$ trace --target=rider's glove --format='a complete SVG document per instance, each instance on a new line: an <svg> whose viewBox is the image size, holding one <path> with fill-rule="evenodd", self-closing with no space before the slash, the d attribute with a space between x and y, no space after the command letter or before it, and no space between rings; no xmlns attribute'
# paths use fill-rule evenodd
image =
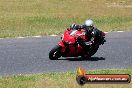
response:
<svg viewBox="0 0 132 88"><path fill-rule="evenodd" d="M85 45L90 46L95 42L93 41L88 41L90 42L85 42Z"/></svg>
<svg viewBox="0 0 132 88"><path fill-rule="evenodd" d="M101 43L103 46L104 42L106 42L105 38L104 41L103 39Z"/></svg>

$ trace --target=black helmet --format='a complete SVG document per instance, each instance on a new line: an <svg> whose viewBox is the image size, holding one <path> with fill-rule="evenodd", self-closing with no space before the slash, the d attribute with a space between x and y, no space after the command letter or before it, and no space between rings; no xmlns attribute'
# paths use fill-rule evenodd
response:
<svg viewBox="0 0 132 88"><path fill-rule="evenodd" d="M74 29L76 25L76 23L74 23L69 27L72 28Z"/></svg>
<svg viewBox="0 0 132 88"><path fill-rule="evenodd" d="M78 24L74 23L70 26L70 28L75 29L79 29L80 27Z"/></svg>
<svg viewBox="0 0 132 88"><path fill-rule="evenodd" d="M79 25L75 25L74 29L80 29L80 26Z"/></svg>

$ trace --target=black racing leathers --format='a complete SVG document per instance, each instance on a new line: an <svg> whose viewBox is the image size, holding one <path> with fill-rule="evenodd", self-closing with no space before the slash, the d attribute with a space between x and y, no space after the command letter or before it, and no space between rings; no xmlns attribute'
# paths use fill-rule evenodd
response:
<svg viewBox="0 0 132 88"><path fill-rule="evenodd" d="M98 29L94 27L92 30L86 30L87 34L86 32L86 36L88 40L82 41L83 42L82 46L86 52L90 50L91 47L96 47L94 45L99 43L99 42L101 38L101 32L103 32Z"/></svg>

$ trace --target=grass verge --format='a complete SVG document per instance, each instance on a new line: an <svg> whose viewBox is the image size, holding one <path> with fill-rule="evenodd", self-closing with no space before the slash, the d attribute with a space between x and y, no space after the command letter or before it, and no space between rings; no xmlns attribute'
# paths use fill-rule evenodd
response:
<svg viewBox="0 0 132 88"><path fill-rule="evenodd" d="M75 79L76 75L76 73L74 72L56 72L52 73L40 74L24 75L7 76L0 77L0 88L97 88L95 87L102 88L132 88L132 83L128 84L87 84L83 86L79 86L76 81ZM110 70L99 70L87 71L87 73L94 74L128 74L132 75L132 70L130 67L130 69Z"/></svg>
<svg viewBox="0 0 132 88"><path fill-rule="evenodd" d="M1 0L0 7L0 37L4 37L2 38L9 37L29 36L43 35L58 34L64 33L63 32L71 23L75 22L81 24L83 24L85 20L89 18L94 20L95 23L97 27L104 31L117 31L121 30L123 31L128 30L132 30L132 1L130 0L82 0L78 1L78 0L32 0Z"/></svg>

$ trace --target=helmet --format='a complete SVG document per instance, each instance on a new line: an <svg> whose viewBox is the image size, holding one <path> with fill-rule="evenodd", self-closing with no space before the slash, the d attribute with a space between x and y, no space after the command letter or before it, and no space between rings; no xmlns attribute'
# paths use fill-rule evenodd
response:
<svg viewBox="0 0 132 88"><path fill-rule="evenodd" d="M86 20L85 23L86 26L93 26L93 22L90 18L89 20Z"/></svg>
<svg viewBox="0 0 132 88"><path fill-rule="evenodd" d="M78 24L74 23L70 26L70 28L75 29L79 29L80 27Z"/></svg>
<svg viewBox="0 0 132 88"><path fill-rule="evenodd" d="M72 28L74 29L76 25L76 23L74 23L69 27Z"/></svg>
<svg viewBox="0 0 132 88"><path fill-rule="evenodd" d="M80 26L79 25L75 25L74 29L80 29Z"/></svg>
<svg viewBox="0 0 132 88"><path fill-rule="evenodd" d="M93 21L90 19L86 20L85 23L86 29L91 30L93 29Z"/></svg>

